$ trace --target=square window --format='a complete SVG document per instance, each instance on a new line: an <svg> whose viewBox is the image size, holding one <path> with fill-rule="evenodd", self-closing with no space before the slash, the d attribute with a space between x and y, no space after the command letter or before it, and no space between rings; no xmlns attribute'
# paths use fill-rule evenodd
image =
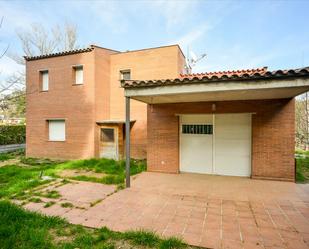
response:
<svg viewBox="0 0 309 249"><path fill-rule="evenodd" d="M65 130L65 120L48 120L49 137L49 141L65 141L66 137Z"/></svg>
<svg viewBox="0 0 309 249"><path fill-rule="evenodd" d="M49 74L48 70L43 70L45 71L40 71L40 79L41 91L48 91L49 89Z"/></svg>
<svg viewBox="0 0 309 249"><path fill-rule="evenodd" d="M114 133L114 129L112 128L101 128L101 141L104 142L112 142L112 144L115 140Z"/></svg>
<svg viewBox="0 0 309 249"><path fill-rule="evenodd" d="M131 80L131 74L130 70L124 70L120 71L121 80Z"/></svg>

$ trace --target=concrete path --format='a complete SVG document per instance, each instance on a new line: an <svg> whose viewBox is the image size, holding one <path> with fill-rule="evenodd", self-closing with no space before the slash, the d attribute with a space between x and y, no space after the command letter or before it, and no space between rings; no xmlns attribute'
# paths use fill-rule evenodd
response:
<svg viewBox="0 0 309 249"><path fill-rule="evenodd" d="M152 230L163 236L179 236L190 244L210 248L259 248L268 249L272 248L297 249L309 248L309 185L302 185L286 182L255 180L237 177L228 177L191 174L180 174L176 175L144 172L132 181L132 187L113 194L107 197L102 201L86 209L67 208L60 211L58 207L55 212L50 212L66 218L72 223L93 227L99 227L106 226L113 230L122 231L142 228ZM50 214L49 210L37 204L32 203L30 209ZM82 194L87 196L86 191L75 197L80 199ZM97 185L93 185L96 190Z"/></svg>
<svg viewBox="0 0 309 249"><path fill-rule="evenodd" d="M25 144L12 144L10 145L0 145L0 153L3 153L17 150L18 149L23 149L25 148Z"/></svg>

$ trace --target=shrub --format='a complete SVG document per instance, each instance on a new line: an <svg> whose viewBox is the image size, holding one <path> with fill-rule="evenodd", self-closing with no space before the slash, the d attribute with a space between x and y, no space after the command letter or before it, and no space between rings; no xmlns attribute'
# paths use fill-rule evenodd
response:
<svg viewBox="0 0 309 249"><path fill-rule="evenodd" d="M15 144L20 144L25 143L26 135L26 126L24 125L0 125L0 145Z"/></svg>

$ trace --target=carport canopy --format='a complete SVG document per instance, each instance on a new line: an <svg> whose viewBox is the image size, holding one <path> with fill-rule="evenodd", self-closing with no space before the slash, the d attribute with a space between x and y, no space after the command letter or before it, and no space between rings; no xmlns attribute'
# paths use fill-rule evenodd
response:
<svg viewBox="0 0 309 249"><path fill-rule="evenodd" d="M130 132L130 98L149 104L196 102L201 102L243 100L276 99L292 98L301 94L309 90L309 67L287 70L267 71L266 67L262 68L245 70L219 72L215 72L196 74L188 74L180 75L179 78L158 80L121 80L121 86L125 89L126 107L126 123L127 131ZM126 139L126 167L126 186L130 187L130 140Z"/></svg>
<svg viewBox="0 0 309 249"><path fill-rule="evenodd" d="M125 87L125 96L137 100L150 104L190 102L215 101L247 100L262 99L274 99L291 98L301 94L309 90L309 67L291 70L278 70L272 72L258 69L252 70L248 73L249 70L233 71L202 74L181 75L180 78L160 80L126 80L121 82L124 89Z"/></svg>

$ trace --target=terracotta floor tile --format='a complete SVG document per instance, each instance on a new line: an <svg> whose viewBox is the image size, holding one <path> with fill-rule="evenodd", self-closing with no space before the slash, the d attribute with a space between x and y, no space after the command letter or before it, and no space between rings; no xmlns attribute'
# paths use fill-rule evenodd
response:
<svg viewBox="0 0 309 249"><path fill-rule="evenodd" d="M235 240L223 239L222 242L222 249L239 249L243 248L243 243L239 240Z"/></svg>
<svg viewBox="0 0 309 249"><path fill-rule="evenodd" d="M185 228L185 232L189 233L193 233L202 234L203 230L203 225L196 225L188 224Z"/></svg>
<svg viewBox="0 0 309 249"><path fill-rule="evenodd" d="M298 240L290 240L286 241L287 248L290 249L308 249L309 247L305 242Z"/></svg>
<svg viewBox="0 0 309 249"><path fill-rule="evenodd" d="M209 237L202 237L199 246L207 248L216 249L220 249L221 247L221 240L219 239L217 239Z"/></svg>
<svg viewBox="0 0 309 249"><path fill-rule="evenodd" d="M241 240L240 231L237 229L229 229L227 230L223 229L222 232L222 239L225 240L232 240L239 241Z"/></svg>
<svg viewBox="0 0 309 249"><path fill-rule="evenodd" d="M281 182L261 180L253 180L248 178L215 176L196 174L166 174L145 172L135 177L130 189L126 189L106 197L115 187L88 183L81 185L67 185L62 189L71 201L80 205L89 205L88 211L82 212L71 210L64 210L56 206L44 209L42 204L27 204L26 207L51 215L58 215L68 219L71 223L82 224L95 227L106 226L111 229L122 230L129 228L134 229L141 227L156 231L167 236L185 236L193 244L198 243L202 246L221 249L221 238L223 246L235 247L231 241L235 241L236 246L243 239L243 248L262 249L288 246L288 249L295 249L309 247L304 241L309 242L309 185L300 185L289 182ZM88 204L90 200L95 200L105 198L103 201L92 207ZM264 242L266 247L261 247Z"/></svg>
<svg viewBox="0 0 309 249"><path fill-rule="evenodd" d="M182 237L183 237L184 241L191 245L198 246L199 246L201 239L201 234L192 233L188 232L185 232Z"/></svg>
<svg viewBox="0 0 309 249"><path fill-rule="evenodd" d="M243 248L246 249L263 249L265 248L262 244L258 242L244 241L243 244Z"/></svg>

